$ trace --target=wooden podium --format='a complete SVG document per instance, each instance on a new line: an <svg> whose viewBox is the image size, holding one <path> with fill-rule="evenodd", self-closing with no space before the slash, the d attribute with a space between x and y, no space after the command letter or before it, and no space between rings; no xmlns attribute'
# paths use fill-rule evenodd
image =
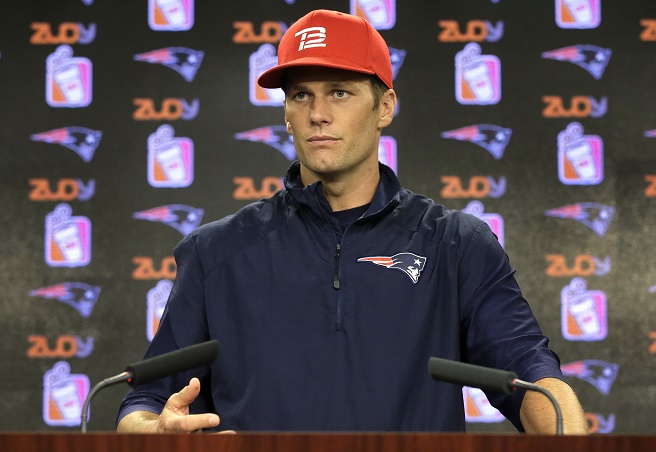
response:
<svg viewBox="0 0 656 452"><path fill-rule="evenodd" d="M470 452L508 452L512 451L549 452L651 451L656 450L656 436L607 435L601 436L554 436L507 434L369 433L318 433L314 434L276 433L244 433L233 435L199 434L185 435L156 435L101 433L0 433L0 452L111 452L115 451L128 452L320 452L424 452L447 451Z"/></svg>

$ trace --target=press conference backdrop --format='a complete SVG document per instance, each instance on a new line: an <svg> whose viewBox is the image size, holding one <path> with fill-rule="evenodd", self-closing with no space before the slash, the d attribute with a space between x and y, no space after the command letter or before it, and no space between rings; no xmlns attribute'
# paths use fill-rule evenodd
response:
<svg viewBox="0 0 656 452"><path fill-rule="evenodd" d="M656 2L596 0L274 0L245 1L161 0L111 1L107 0L3 1L0 18L0 61L2 210L0 386L1 430L73 431L79 428L81 405L91 386L140 359L154 334L176 272L171 249L187 232L277 191L295 152L284 127L280 90L261 90L254 80L275 62L278 41L291 22L314 8L329 8L364 16L381 32L390 48L399 105L393 125L383 131L379 158L394 169L405 186L451 208L469 211L489 223L509 255L522 289L561 360L564 374L581 399L592 433L655 433L656 287L656 113ZM513 431L478 389L462 389L469 431ZM97 395L90 411L89 430L112 430L118 405L127 388L115 386Z"/></svg>

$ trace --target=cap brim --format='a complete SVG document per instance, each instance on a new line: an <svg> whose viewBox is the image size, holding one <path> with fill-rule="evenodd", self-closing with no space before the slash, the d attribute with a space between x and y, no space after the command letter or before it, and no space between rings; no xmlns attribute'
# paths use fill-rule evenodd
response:
<svg viewBox="0 0 656 452"><path fill-rule="evenodd" d="M288 68L303 66L326 67L340 69L373 75L376 73L373 70L365 68L344 60L336 59L330 59L323 57L308 57L296 59L291 62L279 65L266 71L259 76L257 83L262 87L272 89L282 87L283 75Z"/></svg>

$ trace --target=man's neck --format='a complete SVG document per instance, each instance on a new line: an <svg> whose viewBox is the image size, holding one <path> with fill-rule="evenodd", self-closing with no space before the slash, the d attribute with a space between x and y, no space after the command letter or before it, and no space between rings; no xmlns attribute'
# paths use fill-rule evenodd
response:
<svg viewBox="0 0 656 452"><path fill-rule="evenodd" d="M380 173L376 162L375 170L372 168L367 171L362 171L355 175L349 175L345 177L322 177L309 171L301 165L301 178L304 184L307 185L320 180L322 182L323 192L333 211L340 211L362 206L371 202L377 188L380 178Z"/></svg>

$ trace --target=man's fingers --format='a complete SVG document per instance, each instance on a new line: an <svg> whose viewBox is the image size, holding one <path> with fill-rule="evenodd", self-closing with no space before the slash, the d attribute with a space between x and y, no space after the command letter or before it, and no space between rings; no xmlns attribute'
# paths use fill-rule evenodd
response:
<svg viewBox="0 0 656 452"><path fill-rule="evenodd" d="M163 432L167 433L180 432L190 433L200 429L210 428L219 425L220 420L218 415L206 413L206 414L189 415L169 418L163 427Z"/></svg>
<svg viewBox="0 0 656 452"><path fill-rule="evenodd" d="M194 377L190 381L188 385L184 387L181 391L172 395L169 399L169 403L171 403L173 408L177 410L184 409L188 407L196 398L200 391L200 383L198 379Z"/></svg>

